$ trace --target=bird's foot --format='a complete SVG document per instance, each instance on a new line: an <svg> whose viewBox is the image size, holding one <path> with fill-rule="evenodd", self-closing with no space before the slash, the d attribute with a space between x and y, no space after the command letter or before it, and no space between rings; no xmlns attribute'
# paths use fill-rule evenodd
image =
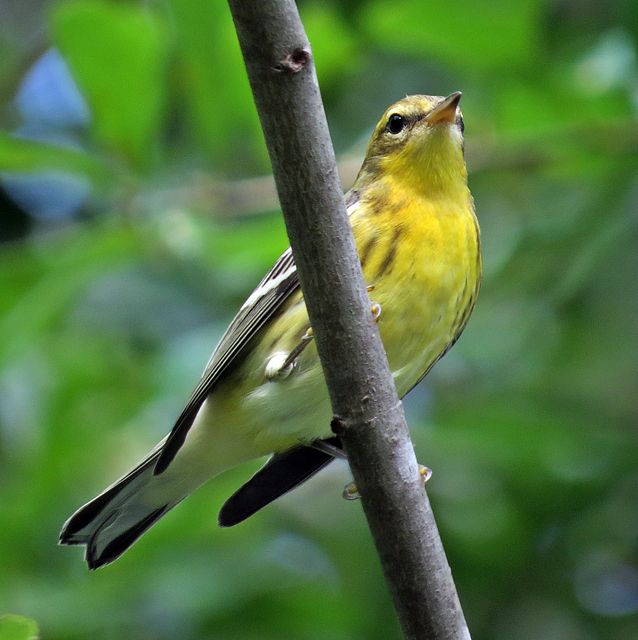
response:
<svg viewBox="0 0 638 640"><path fill-rule="evenodd" d="M433 472L430 468L424 465L419 464L419 473L421 480L422 484L425 486L432 476Z"/></svg>
<svg viewBox="0 0 638 640"><path fill-rule="evenodd" d="M312 327L309 327L297 346L288 353L284 352L278 352L271 356L267 362L265 368L265 376L267 380L272 381L284 379L288 377L292 372L296 364L296 360L308 345L314 338ZM374 321L378 322L382 309L380 303L373 303L371 306L371 311ZM368 291L374 290L374 286L369 286Z"/></svg>
<svg viewBox="0 0 638 640"><path fill-rule="evenodd" d="M358 490L356 483L354 481L347 484L344 488L342 493L342 497L346 500L356 500L361 497Z"/></svg>
<svg viewBox="0 0 638 640"><path fill-rule="evenodd" d="M350 482L343 488L342 497L347 500L356 500L361 497L355 482ZM419 471L419 476L424 486L430 479L432 475L432 470L428 467L420 464L418 465Z"/></svg>
<svg viewBox="0 0 638 640"><path fill-rule="evenodd" d="M380 304L374 301L371 306L371 312L376 323L381 315L382 308ZM367 292L369 293L375 290L375 285L367 285Z"/></svg>

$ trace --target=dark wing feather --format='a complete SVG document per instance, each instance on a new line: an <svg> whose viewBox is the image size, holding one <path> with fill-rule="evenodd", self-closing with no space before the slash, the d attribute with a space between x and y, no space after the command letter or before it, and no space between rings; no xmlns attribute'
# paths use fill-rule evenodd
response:
<svg viewBox="0 0 638 640"><path fill-rule="evenodd" d="M330 445L324 449L301 445L272 456L264 466L243 485L225 502L220 511L218 521L220 526L227 527L236 525L281 496L304 482L332 461L336 457L329 452L329 446L337 451L341 449L340 440L335 437L318 443Z"/></svg>
<svg viewBox="0 0 638 640"><path fill-rule="evenodd" d="M299 283L291 251L288 249L278 260L270 271L263 279L234 319L221 339L208 364L201 379L176 422L163 447L154 469L156 475L162 473L169 465L184 442L187 435L200 408L217 383L232 363L237 363L249 342L266 324L291 294L298 289ZM261 290L264 295L258 295Z"/></svg>
<svg viewBox="0 0 638 640"><path fill-rule="evenodd" d="M231 365L238 362L250 341L266 324L291 294L299 288L299 281L290 247L282 254L273 267L265 276L231 323L210 359L202 377L167 438L154 469L156 475L162 473L169 465L184 442L187 434L200 408L217 383ZM353 189L345 195L345 202L349 215L353 213L361 198L357 190Z"/></svg>

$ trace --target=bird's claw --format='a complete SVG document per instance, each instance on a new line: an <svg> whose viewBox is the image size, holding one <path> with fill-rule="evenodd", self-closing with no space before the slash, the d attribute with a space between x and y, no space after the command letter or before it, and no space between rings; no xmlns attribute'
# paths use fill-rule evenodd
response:
<svg viewBox="0 0 638 640"><path fill-rule="evenodd" d="M342 497L346 500L356 500L361 497L355 482L354 481L347 484L344 488L342 493Z"/></svg>
<svg viewBox="0 0 638 640"><path fill-rule="evenodd" d="M355 482L353 481L344 486L342 497L346 500L356 500L361 497ZM419 478L424 486L429 481L432 476L432 470L427 466L419 464L418 466Z"/></svg>
<svg viewBox="0 0 638 640"><path fill-rule="evenodd" d="M425 486L432 476L433 472L430 468L424 465L419 464L419 474L422 482L424 486Z"/></svg>

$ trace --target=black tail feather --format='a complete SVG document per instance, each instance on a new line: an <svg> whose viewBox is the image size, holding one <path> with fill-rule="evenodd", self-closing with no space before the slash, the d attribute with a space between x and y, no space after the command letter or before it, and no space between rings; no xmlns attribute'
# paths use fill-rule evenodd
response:
<svg viewBox="0 0 638 640"><path fill-rule="evenodd" d="M86 556L86 560L90 570L96 569L115 560L125 551L169 509L169 505L165 505L152 512L142 520L113 540L98 554L94 536L87 545Z"/></svg>
<svg viewBox="0 0 638 640"><path fill-rule="evenodd" d="M123 487L138 477L156 463L159 453L157 452L143 461L126 475L80 509L73 514L65 524L60 534L59 540L60 544L69 545L85 544L89 541L84 537L76 534L94 520L121 491Z"/></svg>
<svg viewBox="0 0 638 640"><path fill-rule="evenodd" d="M218 519L219 525L223 527L233 526L243 521L279 497L301 484L332 461L334 457L328 451L307 446L298 446L281 453L273 455L265 465L247 482L242 486L225 502L220 511ZM338 438L331 438L327 442L336 449L340 449L340 443Z"/></svg>
<svg viewBox="0 0 638 640"><path fill-rule="evenodd" d="M86 545L86 560L90 569L95 569L114 560L130 547L136 540L170 509L178 503L184 496L164 492L157 487L147 494L148 487L154 482L153 469L159 455L160 443L141 463L95 498L75 512L65 524L60 535L60 544L71 545Z"/></svg>

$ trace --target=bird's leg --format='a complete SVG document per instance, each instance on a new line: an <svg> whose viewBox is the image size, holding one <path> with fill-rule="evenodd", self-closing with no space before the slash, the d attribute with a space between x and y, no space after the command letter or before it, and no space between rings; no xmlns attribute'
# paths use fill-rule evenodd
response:
<svg viewBox="0 0 638 640"><path fill-rule="evenodd" d="M347 500L356 500L361 497L355 482L350 482L344 488L342 494L343 498ZM432 470L424 465L419 464L419 476L424 486L430 479L432 475Z"/></svg>
<svg viewBox="0 0 638 640"><path fill-rule="evenodd" d="M313 339L314 337L312 327L309 327L296 346L287 354L283 352L279 352L273 355L268 361L265 368L265 375L268 380L282 379L289 376L294 368L295 361ZM378 321L381 314L381 304L372 302L371 309L374 321ZM373 291L374 285L366 287L368 291Z"/></svg>
<svg viewBox="0 0 638 640"><path fill-rule="evenodd" d="M302 337L299 343L288 355L282 366L283 370L293 365L296 359L303 351L314 337L312 328L310 326Z"/></svg>
<svg viewBox="0 0 638 640"><path fill-rule="evenodd" d="M265 373L267 379L271 380L288 377L293 370L296 358L300 355L314 337L313 332L310 326L299 342L288 354L280 352L272 356L266 364Z"/></svg>
<svg viewBox="0 0 638 640"><path fill-rule="evenodd" d="M315 440L309 445L313 448L328 454L335 458L340 459L347 460L347 456L345 452L341 447L334 444L327 440Z"/></svg>

